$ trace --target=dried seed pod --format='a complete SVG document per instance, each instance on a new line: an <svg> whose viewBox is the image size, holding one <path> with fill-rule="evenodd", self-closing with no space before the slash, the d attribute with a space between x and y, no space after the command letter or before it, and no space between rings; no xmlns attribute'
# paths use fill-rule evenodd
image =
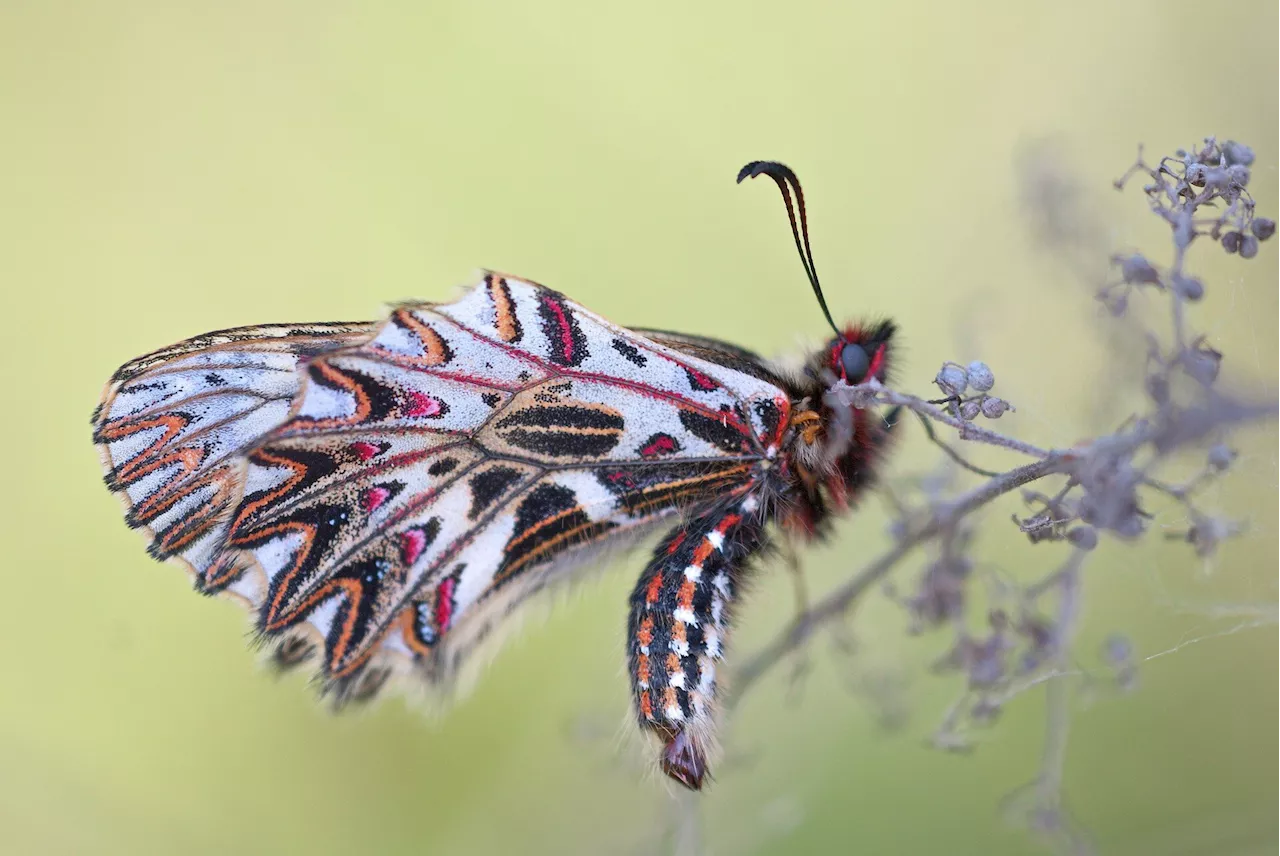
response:
<svg viewBox="0 0 1280 856"><path fill-rule="evenodd" d="M1198 301L1203 297L1204 289L1202 281L1195 277L1178 274L1173 277L1173 286L1176 293L1183 298L1193 302Z"/></svg>
<svg viewBox="0 0 1280 856"><path fill-rule="evenodd" d="M992 396L988 396L982 400L981 408L983 415L991 419L998 419L1007 411L1012 409L1011 405L1002 399Z"/></svg>
<svg viewBox="0 0 1280 856"><path fill-rule="evenodd" d="M1135 514L1118 522L1113 528L1118 536L1128 539L1138 538L1145 530L1146 523L1140 515Z"/></svg>
<svg viewBox="0 0 1280 856"><path fill-rule="evenodd" d="M1134 254L1124 257L1122 263L1122 277L1126 283L1158 283L1160 278L1157 269L1144 257L1139 254Z"/></svg>
<svg viewBox="0 0 1280 856"><path fill-rule="evenodd" d="M976 392L987 392L993 388L995 382L993 372L983 361L973 361L966 368L969 384Z"/></svg>
<svg viewBox="0 0 1280 856"><path fill-rule="evenodd" d="M1236 452L1224 444L1216 444L1209 451L1207 457L1207 462L1210 468L1219 472L1224 471L1229 468L1236 456Z"/></svg>
<svg viewBox="0 0 1280 856"><path fill-rule="evenodd" d="M951 364L945 364L935 377L935 382L945 394L953 396L963 395L968 386L968 378L964 369L957 365Z"/></svg>
<svg viewBox="0 0 1280 856"><path fill-rule="evenodd" d="M1067 540L1076 547L1083 550L1092 550L1097 546L1098 540L1097 530L1088 525L1073 527L1066 535Z"/></svg>
<svg viewBox="0 0 1280 856"><path fill-rule="evenodd" d="M1192 377L1202 383L1209 384L1215 381L1220 371L1223 354L1212 347L1207 345L1202 342L1198 342L1195 347L1184 355L1182 361L1187 373Z"/></svg>
<svg viewBox="0 0 1280 856"><path fill-rule="evenodd" d="M1145 385L1147 393L1156 404L1165 404L1169 398L1169 384L1167 379L1163 375L1153 374L1146 378Z"/></svg>
<svg viewBox="0 0 1280 856"><path fill-rule="evenodd" d="M1233 140L1229 140L1222 144L1222 153L1228 164L1234 165L1249 166L1254 162L1255 155L1251 147Z"/></svg>
<svg viewBox="0 0 1280 856"><path fill-rule="evenodd" d="M1225 194L1230 190L1232 182L1231 178L1226 169L1213 167L1206 170L1205 175L1205 184L1208 189L1214 190Z"/></svg>
<svg viewBox="0 0 1280 856"><path fill-rule="evenodd" d="M1259 244L1258 239L1251 234L1246 234L1241 237L1239 243L1238 252L1241 257L1245 259L1251 259L1256 256L1259 248Z"/></svg>
<svg viewBox="0 0 1280 856"><path fill-rule="evenodd" d="M1110 297L1104 299L1104 304L1110 314L1114 317L1120 317L1126 313L1128 306L1128 298L1126 294L1122 293L1118 293Z"/></svg>

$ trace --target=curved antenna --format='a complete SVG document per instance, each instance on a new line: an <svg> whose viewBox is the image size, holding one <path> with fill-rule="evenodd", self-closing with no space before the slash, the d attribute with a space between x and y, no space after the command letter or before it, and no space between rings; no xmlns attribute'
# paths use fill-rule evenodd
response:
<svg viewBox="0 0 1280 856"><path fill-rule="evenodd" d="M809 240L806 211L803 194L798 178L790 168L778 162L766 161L754 161L744 166L738 173L737 183L765 174L773 179L781 192L787 211L797 250L812 288L827 321L838 337L843 336L833 319L828 307L818 279ZM797 224L796 207L799 212L799 224ZM792 201L792 191L795 196L795 206Z"/></svg>

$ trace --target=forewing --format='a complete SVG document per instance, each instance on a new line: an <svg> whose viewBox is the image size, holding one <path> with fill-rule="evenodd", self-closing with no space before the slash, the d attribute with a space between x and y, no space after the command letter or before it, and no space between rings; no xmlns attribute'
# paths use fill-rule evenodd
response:
<svg viewBox="0 0 1280 856"><path fill-rule="evenodd" d="M357 323L256 326L227 330L196 337L131 361L115 372L93 417L95 443L100 447L107 486L125 502L127 524L145 530L151 538L149 551L158 558L178 557L198 576L207 571L225 540L231 510L240 499L246 463L244 455L261 437L284 422L300 385L299 362L370 336L374 325Z"/></svg>
<svg viewBox="0 0 1280 856"><path fill-rule="evenodd" d="M667 417L670 411L656 413L652 422L680 427L721 448L720 454L764 455L779 442L789 407L788 398L772 377L725 363L676 345L665 344L609 322L549 288L498 273L492 273L455 303L433 307L436 312L494 343L539 362L563 380L581 379L616 390L634 393L626 401L628 418L664 404L678 410L674 421ZM633 459L652 458L640 447L619 450L618 454ZM695 457L698 453L683 453L682 457Z"/></svg>

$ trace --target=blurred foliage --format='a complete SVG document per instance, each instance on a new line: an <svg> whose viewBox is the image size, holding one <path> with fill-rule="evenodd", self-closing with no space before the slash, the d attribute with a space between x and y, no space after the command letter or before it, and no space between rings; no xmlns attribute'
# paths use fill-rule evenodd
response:
<svg viewBox="0 0 1280 856"><path fill-rule="evenodd" d="M1277 213L1277 11L1275 3L1126 2L939 4L581 3L7 2L0 6L0 110L6 205L0 208L8 488L0 502L5 618L0 624L0 847L5 853L657 853L672 811L629 726L621 647L626 595L641 557L622 559L508 644L471 694L444 717L427 718L397 699L352 716L330 717L299 677L272 681L244 645L246 619L234 606L193 596L179 571L151 563L101 484L87 423L101 384L124 359L203 331L259 321L375 318L384 300L446 298L481 265L541 280L616 321L720 336L772 354L823 332L773 193L732 184L738 166L757 157L788 161L806 183L816 256L835 315L892 315L908 344L899 382L923 393L942 359L986 359L1019 409L1001 424L1042 445L1063 445L1098 428L1100 387L1133 374L1109 352L1086 287L1031 244L1017 205L1015 156L1029 141L1056 137L1112 241L1163 257L1168 238L1138 197L1108 190L1141 141L1162 152L1212 133L1253 144L1259 212ZM748 700L727 737L730 757L703 802L704 836L717 853L1026 853L1035 845L998 819L1000 797L1035 773L1041 700L1024 696L966 757L924 746L957 686L925 670L946 640L906 638L902 612L878 597L857 613L855 657L821 655L797 699L777 673ZM1069 806L1108 854L1275 853L1277 648L1273 626L1205 640L1143 665L1137 694L1099 701L1076 714L1067 771ZM1087 570L1086 657L1113 631L1128 632L1142 657L1234 625L1208 614L1217 603L1274 603L1277 560L1275 428L1247 435L1241 472L1217 489L1216 506L1251 521L1251 535L1226 547L1208 576L1183 545L1103 546ZM1198 249L1191 262L1210 288L1194 317L1226 350L1231 381L1276 386L1277 248L1269 243L1252 263ZM873 500L830 545L805 554L811 588L825 589L883 543L884 514ZM790 579L767 569L745 611L735 647L746 653L792 614ZM977 553L1008 573L1051 563L993 513ZM924 470L936 454L913 434L892 465L898 474Z"/></svg>

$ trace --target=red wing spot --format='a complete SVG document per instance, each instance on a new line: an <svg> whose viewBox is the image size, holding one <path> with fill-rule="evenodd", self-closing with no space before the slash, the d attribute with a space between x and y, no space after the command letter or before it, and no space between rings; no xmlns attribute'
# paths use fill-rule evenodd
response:
<svg viewBox="0 0 1280 856"><path fill-rule="evenodd" d="M427 542L425 533L420 529L409 529L401 534L401 558L404 565L411 566L421 555L425 549ZM445 582L451 584L451 579Z"/></svg>
<svg viewBox="0 0 1280 856"><path fill-rule="evenodd" d="M660 433L654 435L640 448L640 456L645 459L665 456L680 451L680 447L675 438L668 434Z"/></svg>
<svg viewBox="0 0 1280 856"><path fill-rule="evenodd" d="M550 314L559 327L560 343L563 350L563 362L569 364L573 362L574 350L574 341L569 321L563 308L558 301L544 297L541 303Z"/></svg>
<svg viewBox="0 0 1280 856"><path fill-rule="evenodd" d="M349 449L358 457L363 461L368 461L382 451L379 447L371 443L363 441L358 441L350 444Z"/></svg>
<svg viewBox="0 0 1280 856"><path fill-rule="evenodd" d="M404 414L411 417L432 417L440 414L441 410L440 403L434 398L423 393L411 390L408 394L409 402Z"/></svg>
<svg viewBox="0 0 1280 856"><path fill-rule="evenodd" d="M610 483L614 484L626 489L631 489L635 487L635 483L629 474L624 471L615 471L617 472L607 473L606 477Z"/></svg>
<svg viewBox="0 0 1280 856"><path fill-rule="evenodd" d="M384 487L378 486L369 489L362 495L362 503L366 513L371 513L383 504L391 495L391 491Z"/></svg>
<svg viewBox="0 0 1280 856"><path fill-rule="evenodd" d="M436 626L438 633L443 633L448 630L453 616L454 605L453 598L456 583L454 579L450 577L441 582L437 590L434 612Z"/></svg>

